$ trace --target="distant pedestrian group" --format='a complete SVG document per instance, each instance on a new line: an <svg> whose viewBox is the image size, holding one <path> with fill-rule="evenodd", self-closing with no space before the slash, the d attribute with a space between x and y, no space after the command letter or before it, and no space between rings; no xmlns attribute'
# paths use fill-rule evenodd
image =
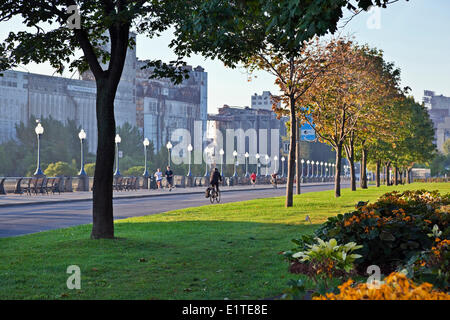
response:
<svg viewBox="0 0 450 320"><path fill-rule="evenodd" d="M173 187L173 172L170 167L171 166L167 166L164 176L166 177L167 182L167 186L169 189L169 191L171 191ZM154 175L156 181L157 189L162 189L162 187L163 173L162 173L160 168L157 168L157 170Z"/></svg>

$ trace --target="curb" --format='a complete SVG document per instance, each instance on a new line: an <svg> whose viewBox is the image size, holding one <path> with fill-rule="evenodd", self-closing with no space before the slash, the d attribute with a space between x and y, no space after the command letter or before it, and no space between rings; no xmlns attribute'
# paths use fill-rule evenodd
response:
<svg viewBox="0 0 450 320"><path fill-rule="evenodd" d="M92 201L92 198L83 198L79 199L66 199L50 201L40 201L20 203L10 203L0 204L0 208L25 206L38 205L57 204L64 203L72 203L81 202ZM134 195L115 197L113 195L113 200L128 199L150 198L153 197L162 197L176 195L182 195L203 194L205 190L201 189L203 190L185 192L181 193L170 193L148 194ZM230 189L224 190L220 191L226 193L226 192L247 191L271 190L274 188L266 187L265 188L259 187L254 187L256 188L238 189L234 190ZM314 184L302 185L305 187L313 186L334 185L334 183L318 183ZM281 189L285 189L287 186L283 185L278 188Z"/></svg>

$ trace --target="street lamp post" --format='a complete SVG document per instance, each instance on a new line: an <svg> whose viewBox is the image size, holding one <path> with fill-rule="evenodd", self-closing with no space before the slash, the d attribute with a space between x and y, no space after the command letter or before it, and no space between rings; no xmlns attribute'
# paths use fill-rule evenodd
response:
<svg viewBox="0 0 450 320"><path fill-rule="evenodd" d="M44 175L43 171L41 170L40 161L40 136L44 133L44 129L38 119L37 121L37 125L35 128L35 132L37 136L38 145L37 162L37 166L36 170L34 174L35 176L39 176Z"/></svg>
<svg viewBox="0 0 450 320"><path fill-rule="evenodd" d="M308 160L306 161L307 167L307 173L306 178L310 178L310 170L309 166L310 164L310 160Z"/></svg>
<svg viewBox="0 0 450 320"><path fill-rule="evenodd" d="M223 166L224 154L224 150L222 149L220 149L219 153L221 157L221 175L223 178Z"/></svg>
<svg viewBox="0 0 450 320"><path fill-rule="evenodd" d="M268 174L268 166L270 157L266 154L265 156L266 162L266 175L265 175L267 178Z"/></svg>
<svg viewBox="0 0 450 320"><path fill-rule="evenodd" d="M168 149L168 166L172 165L171 164L171 150L173 146L170 141L166 144L166 148Z"/></svg>
<svg viewBox="0 0 450 320"><path fill-rule="evenodd" d="M247 151L245 154L245 164L246 170L245 177L249 178L247 177L249 177L248 166L249 154Z"/></svg>
<svg viewBox="0 0 450 320"><path fill-rule="evenodd" d="M143 140L144 152L144 166L143 181L142 188L144 189L148 189L149 185L148 182L149 174L147 168L147 147L149 146L150 142L147 137Z"/></svg>
<svg viewBox="0 0 450 320"><path fill-rule="evenodd" d="M320 178L321 178L325 177L323 175L323 167L324 163L322 160L320 163Z"/></svg>
<svg viewBox="0 0 450 320"><path fill-rule="evenodd" d="M284 163L286 159L283 155L281 158L282 166L282 173L281 177L284 177Z"/></svg>
<svg viewBox="0 0 450 320"><path fill-rule="evenodd" d="M205 148L204 152L205 154L205 172L204 176L207 177L209 176L208 166L208 162L210 150L210 148Z"/></svg>
<svg viewBox="0 0 450 320"><path fill-rule="evenodd" d="M238 154L236 150L233 151L234 163L234 172L233 177L237 177L236 165L237 161L237 156Z"/></svg>
<svg viewBox="0 0 450 320"><path fill-rule="evenodd" d="M187 148L188 152L188 159L189 167L187 176L190 177L192 176L191 169L191 153L193 149L193 147L190 143Z"/></svg>
<svg viewBox="0 0 450 320"><path fill-rule="evenodd" d="M149 176L149 174L147 168L147 147L148 147L150 143L148 138L146 138L143 140L144 150L144 171L143 176L146 180Z"/></svg>
<svg viewBox="0 0 450 320"><path fill-rule="evenodd" d="M274 172L275 173L277 173L277 168L278 160L278 156L274 156L275 167Z"/></svg>
<svg viewBox="0 0 450 320"><path fill-rule="evenodd" d="M86 176L86 173L84 169L84 153L83 142L86 138L86 132L82 129L81 129L78 135L78 136L80 140L81 151L81 155L80 162L81 162L79 176Z"/></svg>
<svg viewBox="0 0 450 320"><path fill-rule="evenodd" d="M121 138L118 133L115 137L116 153L116 169L114 175L115 176L120 176L119 163L119 145L121 142Z"/></svg>
<svg viewBox="0 0 450 320"><path fill-rule="evenodd" d="M305 160L303 159L301 159L301 177L303 180L304 176L304 166Z"/></svg>
<svg viewBox="0 0 450 320"><path fill-rule="evenodd" d="M260 176L260 172L259 171L260 165L259 161L260 157L259 153L256 153L255 157L257 161L257 171L256 175L259 177Z"/></svg>

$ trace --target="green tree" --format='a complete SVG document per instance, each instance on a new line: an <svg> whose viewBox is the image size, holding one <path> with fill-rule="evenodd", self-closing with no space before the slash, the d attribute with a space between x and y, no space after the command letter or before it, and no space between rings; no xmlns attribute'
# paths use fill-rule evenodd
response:
<svg viewBox="0 0 450 320"><path fill-rule="evenodd" d="M20 0L16 1L0 0L0 22L20 18L27 29L19 32L10 32L5 41L0 46L0 71L22 64L47 62L61 74L67 63L70 71L77 69L81 72L90 69L96 81L97 94L96 105L98 141L93 191L93 219L92 238L114 238L112 190L114 157L115 150L114 139L116 133L114 111L114 101L124 66L127 50L135 44L134 38L129 37L132 25L135 32L152 38L172 25L174 21L174 7L179 1L108 0L92 1L73 1ZM181 61L165 64L158 60L149 62L149 66L156 66L155 75L161 69L163 74L179 83L187 73L186 69L177 69L184 65ZM68 11L69 6L77 6L80 19L80 26L72 26L67 23L73 12ZM80 49L83 54L76 56Z"/></svg>
<svg viewBox="0 0 450 320"><path fill-rule="evenodd" d="M443 145L443 151L444 155L449 156L450 154L450 139L449 139L445 140L445 141Z"/></svg>
<svg viewBox="0 0 450 320"><path fill-rule="evenodd" d="M224 1L218 0L202 1L186 1L180 11L178 17L180 21L175 27L176 38L171 45L179 56L188 56L193 53L200 53L210 58L217 58L223 61L226 66L234 67L241 62L252 70L257 68L267 71L277 77L284 97L288 104L290 123L290 149L288 159L288 175L286 193L286 207L291 207L293 203L293 186L295 170L295 161L298 151L297 143L298 129L295 106L297 100L306 90L314 77L306 71L302 75L294 71L294 65L305 58L303 48L305 43L314 37L330 33L334 33L337 29L337 23L343 15L343 8L349 8L356 9L350 0L323 0L319 4L315 1L282 0L276 1L256 0L244 1L238 0ZM372 4L385 7L389 0L355 0L356 6L366 11ZM307 76L306 82L302 76ZM280 64L287 66L280 68Z"/></svg>

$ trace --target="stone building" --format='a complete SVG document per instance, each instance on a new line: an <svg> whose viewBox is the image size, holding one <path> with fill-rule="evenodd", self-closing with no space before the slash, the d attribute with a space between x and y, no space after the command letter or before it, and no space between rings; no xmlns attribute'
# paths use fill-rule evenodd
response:
<svg viewBox="0 0 450 320"><path fill-rule="evenodd" d="M201 120L203 125L203 131L206 132L207 111L207 74L200 65L194 69L188 65L191 77L181 84L176 86L166 79L148 79L151 74L151 70L140 70L147 62L136 59L136 48L128 50L124 68L114 102L116 125L121 126L127 122L140 128L144 136L153 141L156 151L168 142L171 132L176 128L184 128L192 130L194 120ZM73 120L86 131L89 151L95 153L97 146L96 102L96 86L92 72L82 73L80 79L73 79L49 76L18 71L7 70L0 79L0 143L10 140L15 138L15 125L21 122L26 124L31 116L38 118L51 117L62 122Z"/></svg>
<svg viewBox="0 0 450 320"><path fill-rule="evenodd" d="M270 91L263 91L262 95L258 95L256 92L252 97L251 95L251 108L254 109L262 109L271 111L272 110L273 102L272 98L273 96Z"/></svg>
<svg viewBox="0 0 450 320"><path fill-rule="evenodd" d="M442 95L436 95L435 92L428 90L424 92L424 96L423 101L428 110L430 117L434 124L435 134L435 141L434 141L437 146L438 150L443 151L443 145L446 140L450 138L450 97L446 97Z"/></svg>
<svg viewBox="0 0 450 320"><path fill-rule="evenodd" d="M136 80L136 114L138 127L143 128L144 136L153 142L156 152L163 147L171 140L171 136L173 131L180 128L186 129L193 135L195 121L201 121L203 134L206 132L207 110L207 74L201 66L194 68L190 66L185 67L189 70L189 78L185 80L179 85L174 85L167 79L149 79L152 70L141 70L141 66L145 65L148 61L138 61L138 70Z"/></svg>

